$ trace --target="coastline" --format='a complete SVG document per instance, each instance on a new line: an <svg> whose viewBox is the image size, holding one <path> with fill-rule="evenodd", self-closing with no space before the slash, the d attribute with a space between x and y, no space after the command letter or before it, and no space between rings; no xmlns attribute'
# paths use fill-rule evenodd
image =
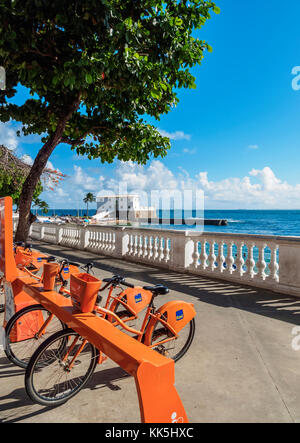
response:
<svg viewBox="0 0 300 443"><path fill-rule="evenodd" d="M164 224L151 224L150 226L146 223L141 224L141 227L152 227L158 229L193 230L202 230L205 232L217 232L261 235L290 236L300 236L300 210L265 210L260 209L256 210L205 210L204 217L210 219L224 219L228 220L228 226L195 225L195 223L183 225L179 222L172 225L170 223ZM70 219L78 220L77 214L80 214L80 221L85 219L86 210L55 209L49 211L49 214L43 216L53 220L53 215L59 218L67 217L70 213ZM92 209L89 212L89 216L93 216L97 211ZM108 225L115 224L113 220L104 223ZM186 218L191 218L191 211L187 212ZM42 214L38 215L40 219ZM203 216L203 212L199 217Z"/></svg>

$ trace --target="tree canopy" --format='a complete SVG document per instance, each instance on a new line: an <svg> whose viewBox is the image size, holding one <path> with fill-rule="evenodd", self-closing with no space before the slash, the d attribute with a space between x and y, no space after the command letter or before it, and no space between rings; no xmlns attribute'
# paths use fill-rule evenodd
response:
<svg viewBox="0 0 300 443"><path fill-rule="evenodd" d="M35 97L21 105L5 102L4 93L0 94L1 99L0 120L5 122L11 119L22 122L24 134L46 134L42 142L47 141L56 130L59 121L72 106L76 107L63 132L61 141L67 143L79 153L110 162L116 157L122 160L147 161L150 154L164 155L169 145L169 140L158 133L154 127L142 121L139 117L146 114L159 119L160 115L168 112L178 102L176 88L195 88L195 80L189 71L192 66L201 63L205 50L210 50L209 44L192 36L192 31L201 27L210 16L210 10L219 11L213 2L201 0L188 1L120 0L52 1L42 0L0 0L0 65L5 67L7 74L7 97L13 98L18 82L28 88Z"/></svg>
<svg viewBox="0 0 300 443"><path fill-rule="evenodd" d="M165 156L170 146L169 138L162 136L145 118L150 116L158 120L162 114L168 113L178 102L177 91L181 88L196 88L195 80L189 69L201 62L206 50L211 51L209 44L194 35L194 31L200 29L210 17L211 12L219 13L219 9L212 1L200 0L63 0L0 0L0 65L6 69L6 91L0 91L0 121L7 122L11 119L22 123L23 134L42 134L43 145L34 161L31 171L24 184L20 202L20 209L27 221L33 191L50 155L58 144L66 143L79 154L84 154L91 158L98 158L103 162L111 162L116 158L123 161L147 162L152 157ZM33 97L20 104L13 101L19 83L28 89Z"/></svg>

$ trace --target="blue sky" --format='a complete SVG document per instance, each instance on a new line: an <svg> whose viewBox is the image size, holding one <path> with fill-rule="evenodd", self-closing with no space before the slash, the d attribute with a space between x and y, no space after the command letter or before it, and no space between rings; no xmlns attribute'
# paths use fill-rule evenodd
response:
<svg viewBox="0 0 300 443"><path fill-rule="evenodd" d="M49 158L53 166L69 176L55 193L46 191L43 196L51 207L62 208L84 207L79 193L74 204L74 188L84 194L90 190L96 194L103 188L115 189L120 181L126 181L129 191L139 189L147 191L154 188L165 189L201 188L205 195L205 207L210 209L269 208L285 208L300 209L300 177L299 173L300 157L300 89L292 88L292 80L298 84L291 70L300 65L300 38L299 30L300 0L290 0L284 3L278 0L242 0L216 0L217 5L221 7L221 15L213 15L198 35L213 47L213 53L207 53L201 66L193 69L197 85L197 90L180 90L178 107L158 122L150 119L162 132L171 135L172 147L167 156L143 167L131 164L102 165L97 159L91 161L77 158L67 145L60 145ZM16 140L12 131L17 125L11 123L0 126L0 143L11 143L19 155L27 154L33 159L41 145L39 137L29 137ZM19 100L25 99L20 89Z"/></svg>

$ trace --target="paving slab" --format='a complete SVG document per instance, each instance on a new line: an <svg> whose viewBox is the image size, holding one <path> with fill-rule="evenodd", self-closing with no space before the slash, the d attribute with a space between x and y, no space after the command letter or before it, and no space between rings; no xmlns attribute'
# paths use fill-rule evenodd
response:
<svg viewBox="0 0 300 443"><path fill-rule="evenodd" d="M104 278L116 273L126 276L127 280L138 285L162 283L170 288L170 294L160 297L158 305L173 299L179 299L194 303L197 312L195 338L188 352L175 366L176 387L182 400L191 423L283 423L300 422L300 385L298 381L300 373L300 351L291 345L299 343L296 335L300 317L300 300L272 292L195 276L166 271L155 266L148 266L41 242L33 242L33 247L41 251L61 258L65 257L80 263L94 262L95 276ZM80 393L65 404L55 408L48 408L35 404L27 397L24 387L24 371L10 363L0 350L0 422L47 423L71 422L76 423L140 423L140 415L134 379L111 361L97 368L88 384ZM0 325L4 315L0 314Z"/></svg>

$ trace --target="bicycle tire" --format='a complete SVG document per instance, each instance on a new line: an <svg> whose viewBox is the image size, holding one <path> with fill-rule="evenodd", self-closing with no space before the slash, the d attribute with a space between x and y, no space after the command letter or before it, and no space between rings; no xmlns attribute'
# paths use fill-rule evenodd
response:
<svg viewBox="0 0 300 443"><path fill-rule="evenodd" d="M31 357L40 344L46 340L50 336L59 330L63 330L68 327L60 320L56 316L52 319L45 332L41 337L37 338L35 334L37 331L37 327L33 325L32 320L34 313L43 317L45 322L44 315L46 316L51 314L44 306L37 304L28 306L15 313L8 322L5 328L6 339L5 348L4 350L7 357L13 364L22 368L25 370ZM28 333L27 339L24 333L21 341L15 341L12 336L16 334L16 327L22 325L23 325L23 330ZM26 330L24 327L26 324Z"/></svg>
<svg viewBox="0 0 300 443"><path fill-rule="evenodd" d="M63 360L67 348L71 358L76 351L76 345L72 348L72 337L84 340L80 335L73 330L69 328L62 331L57 332L47 339L34 353L26 369L25 376L25 388L28 395L33 402L46 406L55 407L64 403L77 394L85 385L93 373L98 362L99 352L91 343L87 342L83 350L78 356L72 369L69 370L68 365ZM69 343L62 350L60 344L56 350L56 342L61 342L65 337ZM84 368L85 372L82 377L77 376L79 367ZM76 373L71 380L67 380L68 375ZM44 357L48 354L52 355L51 359ZM84 366L80 366L83 361Z"/></svg>
<svg viewBox="0 0 300 443"><path fill-rule="evenodd" d="M153 331L151 338L151 346L158 338L157 347L151 347L158 352L172 359L176 362L184 356L190 347L194 338L195 330L195 319L193 318L180 332L178 338L161 345L159 343L170 336L170 332L158 319L154 326ZM175 355L172 355L172 346L176 346L174 345L179 342L181 339L180 344L183 340L183 345L179 344L179 349ZM185 338L187 335L187 339L183 338L183 330L185 333Z"/></svg>

